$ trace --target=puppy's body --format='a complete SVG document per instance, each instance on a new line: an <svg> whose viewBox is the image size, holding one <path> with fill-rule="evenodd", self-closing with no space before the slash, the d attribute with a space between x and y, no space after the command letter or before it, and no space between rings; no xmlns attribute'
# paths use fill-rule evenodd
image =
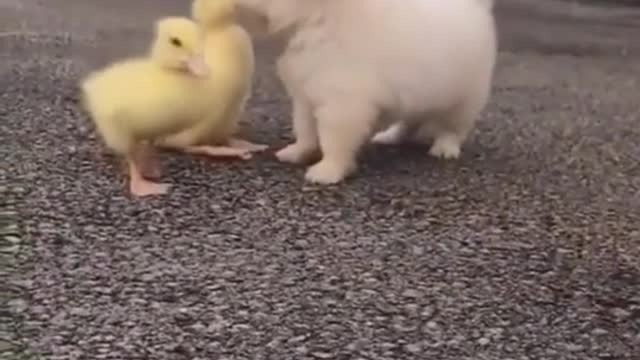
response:
<svg viewBox="0 0 640 360"><path fill-rule="evenodd" d="M387 130L374 136L374 141L389 143L401 141L408 132L430 134L435 138L430 153L437 157L456 158L460 153L460 148L489 97L496 55L496 39L491 0L236 0L240 6L266 17L270 33L284 33L288 44L278 62L278 72L293 102L293 124L296 141L278 152L277 157L283 161L297 163L306 161L320 149L323 159L308 170L306 179L320 183L334 183L342 180L354 170L358 150L377 131L391 125Z"/></svg>

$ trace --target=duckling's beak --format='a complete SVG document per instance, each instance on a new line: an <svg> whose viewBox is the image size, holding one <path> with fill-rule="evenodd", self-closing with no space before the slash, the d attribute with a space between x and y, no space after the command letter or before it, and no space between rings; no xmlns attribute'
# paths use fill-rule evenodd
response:
<svg viewBox="0 0 640 360"><path fill-rule="evenodd" d="M194 76L201 77L205 77L209 75L209 67L206 63L203 55L194 55L188 59L186 63L188 69Z"/></svg>

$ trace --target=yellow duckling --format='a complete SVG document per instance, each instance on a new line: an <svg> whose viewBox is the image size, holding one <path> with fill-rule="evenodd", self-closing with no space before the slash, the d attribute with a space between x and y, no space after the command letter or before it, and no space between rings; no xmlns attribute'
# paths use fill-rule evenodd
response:
<svg viewBox="0 0 640 360"><path fill-rule="evenodd" d="M210 111L205 119L185 131L162 138L156 144L162 147L199 155L238 157L249 160L251 153L266 150L266 145L252 143L235 136L251 91L255 63L252 41L248 33L236 23L235 12L235 4L233 0L194 0L191 9L193 19L199 24L203 32L204 52L205 60L211 71L209 78L211 83L207 94L211 102Z"/></svg>
<svg viewBox="0 0 640 360"><path fill-rule="evenodd" d="M149 56L130 59L115 63L91 74L81 82L82 101L96 126L97 130L108 147L117 153L125 156L129 169L131 194L142 196L167 193L169 184L156 183L145 179L143 168L148 166L149 144L157 138L181 131L192 126L203 119L210 108L210 98L205 94L210 82L208 77L210 70L203 58L201 34L197 25L190 19L182 17L167 17L157 21L155 25L155 37Z"/></svg>

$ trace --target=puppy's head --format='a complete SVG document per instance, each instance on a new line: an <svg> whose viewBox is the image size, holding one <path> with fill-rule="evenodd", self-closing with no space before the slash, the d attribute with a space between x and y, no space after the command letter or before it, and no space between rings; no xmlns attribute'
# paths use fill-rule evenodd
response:
<svg viewBox="0 0 640 360"><path fill-rule="evenodd" d="M319 4L327 0L235 0L238 20L242 26L255 36L262 36L271 35L277 33L306 19L313 14Z"/></svg>

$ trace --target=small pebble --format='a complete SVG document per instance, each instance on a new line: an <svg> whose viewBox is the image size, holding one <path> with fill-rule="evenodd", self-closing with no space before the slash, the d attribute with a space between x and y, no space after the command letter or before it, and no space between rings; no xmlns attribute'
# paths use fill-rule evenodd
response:
<svg viewBox="0 0 640 360"><path fill-rule="evenodd" d="M414 343L412 344L407 344L405 347L406 350L411 353L418 353L422 351L422 345L419 343Z"/></svg>
<svg viewBox="0 0 640 360"><path fill-rule="evenodd" d="M317 352L312 352L311 355L319 359L329 359L333 357L334 356L330 353L326 352L316 351Z"/></svg>
<svg viewBox="0 0 640 360"><path fill-rule="evenodd" d="M437 322L433 321L430 321L426 323L426 327L430 329L434 329L438 328L438 326Z"/></svg>

